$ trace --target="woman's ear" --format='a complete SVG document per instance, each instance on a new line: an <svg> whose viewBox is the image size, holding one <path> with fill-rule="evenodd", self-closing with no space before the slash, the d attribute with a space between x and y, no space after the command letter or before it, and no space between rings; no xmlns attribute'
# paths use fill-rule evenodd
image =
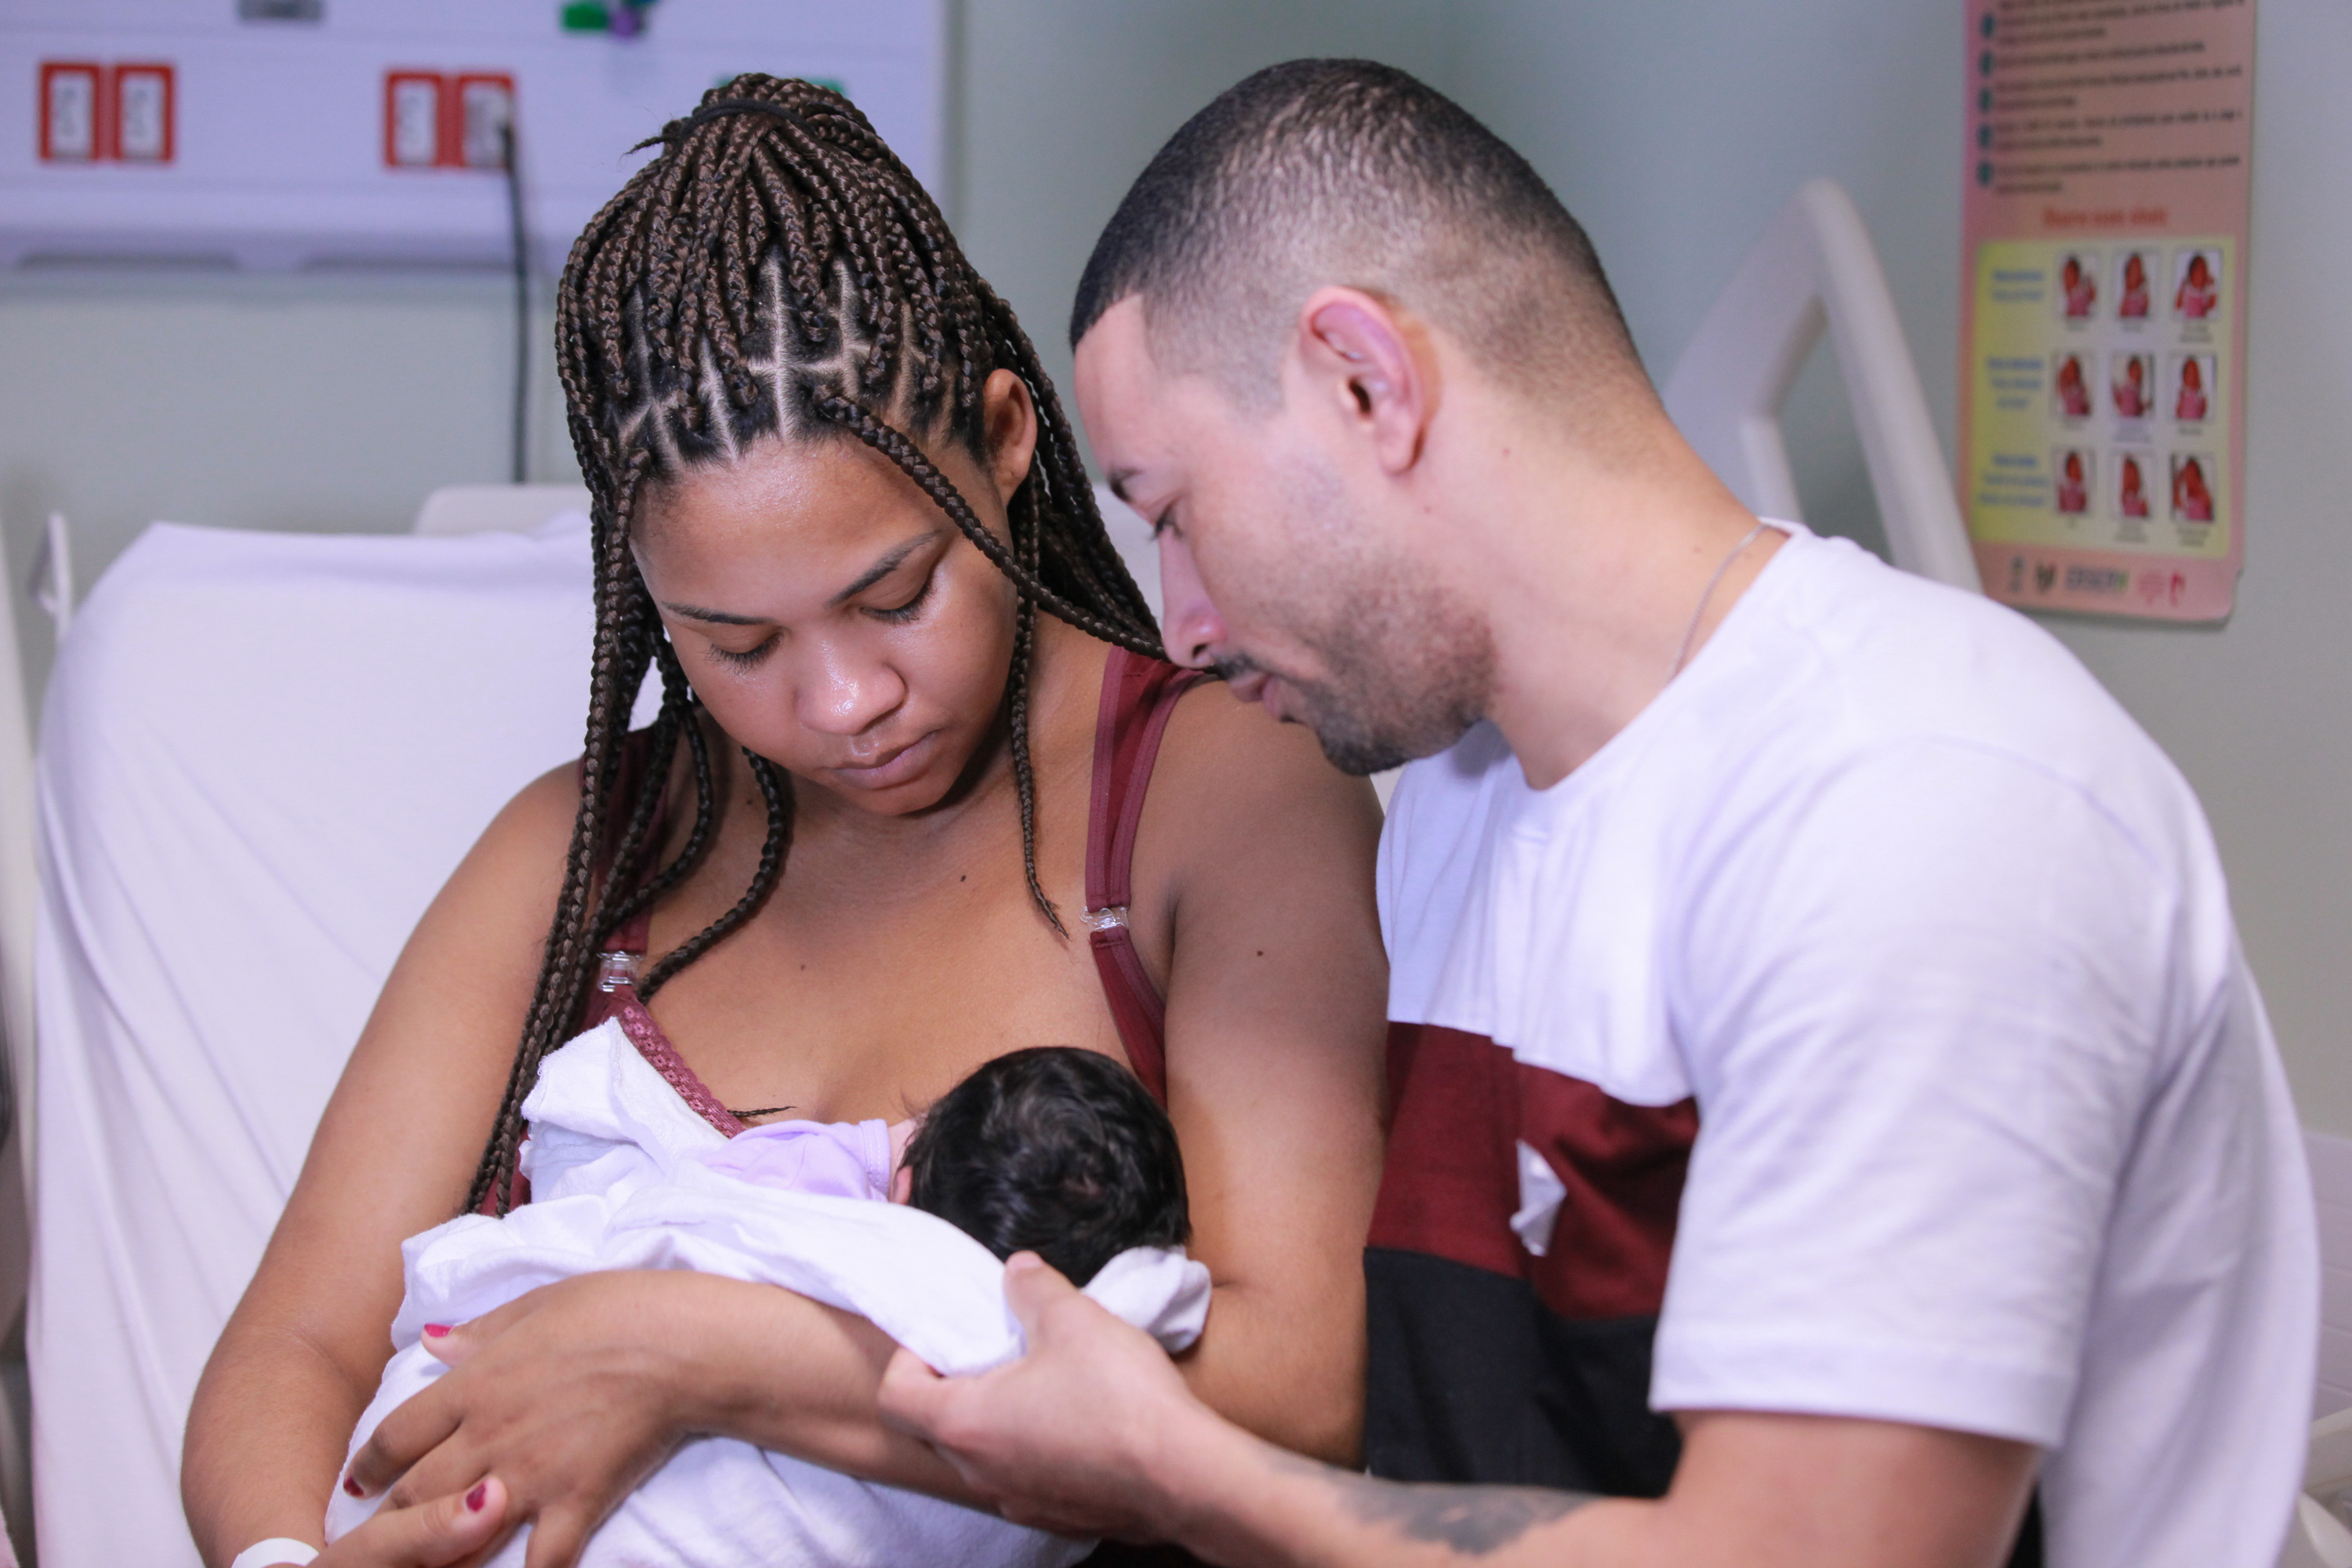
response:
<svg viewBox="0 0 2352 1568"><path fill-rule="evenodd" d="M988 455L989 468L1000 502L1008 504L1013 493L1027 478L1037 440L1037 416L1025 383L1010 370L999 369L991 373L984 384L982 402L983 448Z"/></svg>
<svg viewBox="0 0 2352 1568"><path fill-rule="evenodd" d="M1426 427L1436 408L1439 392L1437 364L1416 326L1384 301L1354 289L1326 288L1310 296L1300 311L1294 347L1296 371L1303 374L1317 398L1329 405L1348 427L1368 441L1380 466L1392 476L1411 468L1420 454Z"/></svg>

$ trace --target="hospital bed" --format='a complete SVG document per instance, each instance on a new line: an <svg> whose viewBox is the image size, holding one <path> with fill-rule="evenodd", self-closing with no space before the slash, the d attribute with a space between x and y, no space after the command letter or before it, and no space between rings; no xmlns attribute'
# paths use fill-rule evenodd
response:
<svg viewBox="0 0 2352 1568"><path fill-rule="evenodd" d="M434 496L409 536L318 536L154 526L115 563L73 617L41 713L37 772L16 672L0 667L0 1008L20 1098L18 1152L28 1145L34 1256L27 1342L34 1408L30 1447L39 1552L53 1567L101 1563L188 1568L197 1561L177 1506L181 1427L196 1378L293 1183L317 1116L398 947L435 891L498 806L526 781L578 752L591 626L584 496L490 487ZM1969 588L1976 578L1949 480L1882 274L1850 201L1825 182L1802 189L1748 258L1665 387L1667 406L1737 493L1759 512L1801 515L1776 414L1798 369L1826 330L1843 370L1891 551L1899 565ZM1157 565L1140 521L1106 497L1115 535L1156 597ZM16 654L0 594L0 666Z"/></svg>

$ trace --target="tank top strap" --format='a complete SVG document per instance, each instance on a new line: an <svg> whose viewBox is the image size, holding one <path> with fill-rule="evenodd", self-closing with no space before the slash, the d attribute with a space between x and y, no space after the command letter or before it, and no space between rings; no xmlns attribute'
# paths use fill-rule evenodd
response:
<svg viewBox="0 0 2352 1568"><path fill-rule="evenodd" d="M1164 1002L1135 948L1129 924L1134 846L1157 753L1179 697L1203 678L1202 673L1113 647L1107 661L1097 717L1086 864L1087 904L1084 921L1122 1045L1139 1079L1158 1101L1166 1102Z"/></svg>
<svg viewBox="0 0 2352 1568"><path fill-rule="evenodd" d="M684 1060L636 993L635 983L642 973L650 943L651 907L632 915L599 946L597 974L576 1025L583 1031L616 1020L637 1051L695 1111L719 1131L732 1138L747 1126L711 1092ZM650 760L650 731L638 730L625 739L622 763L623 798ZM611 872L623 828L617 824L600 848L597 870L600 882ZM658 837L667 801L656 802L651 830Z"/></svg>

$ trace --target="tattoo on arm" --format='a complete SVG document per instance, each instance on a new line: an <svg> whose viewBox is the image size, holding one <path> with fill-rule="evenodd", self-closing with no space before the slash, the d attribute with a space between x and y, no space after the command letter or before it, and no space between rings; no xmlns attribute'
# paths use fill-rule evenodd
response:
<svg viewBox="0 0 2352 1568"><path fill-rule="evenodd" d="M1527 1487L1444 1485L1391 1482L1335 1469L1286 1455L1286 1463L1318 1472L1339 1492L1342 1509L1361 1523L1390 1527L1408 1540L1440 1544L1463 1556L1484 1556L1514 1543L1529 1530L1553 1522L1596 1499L1592 1495Z"/></svg>

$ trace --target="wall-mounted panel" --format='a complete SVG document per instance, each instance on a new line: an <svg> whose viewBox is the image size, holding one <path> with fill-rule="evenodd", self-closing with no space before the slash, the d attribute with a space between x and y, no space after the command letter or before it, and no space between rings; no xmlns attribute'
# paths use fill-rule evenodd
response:
<svg viewBox="0 0 2352 1568"><path fill-rule="evenodd" d="M511 114L539 263L558 266L572 237L646 154L627 151L715 84L747 69L828 80L848 92L919 176L936 190L942 163L945 0L867 0L847 6L808 0L663 0L652 5L558 5L555 0L324 0L298 5L236 0L14 0L0 16L0 266L126 257L222 261L262 268L387 264L467 265L503 261L510 245L499 127ZM583 29L595 13L619 25Z"/></svg>

